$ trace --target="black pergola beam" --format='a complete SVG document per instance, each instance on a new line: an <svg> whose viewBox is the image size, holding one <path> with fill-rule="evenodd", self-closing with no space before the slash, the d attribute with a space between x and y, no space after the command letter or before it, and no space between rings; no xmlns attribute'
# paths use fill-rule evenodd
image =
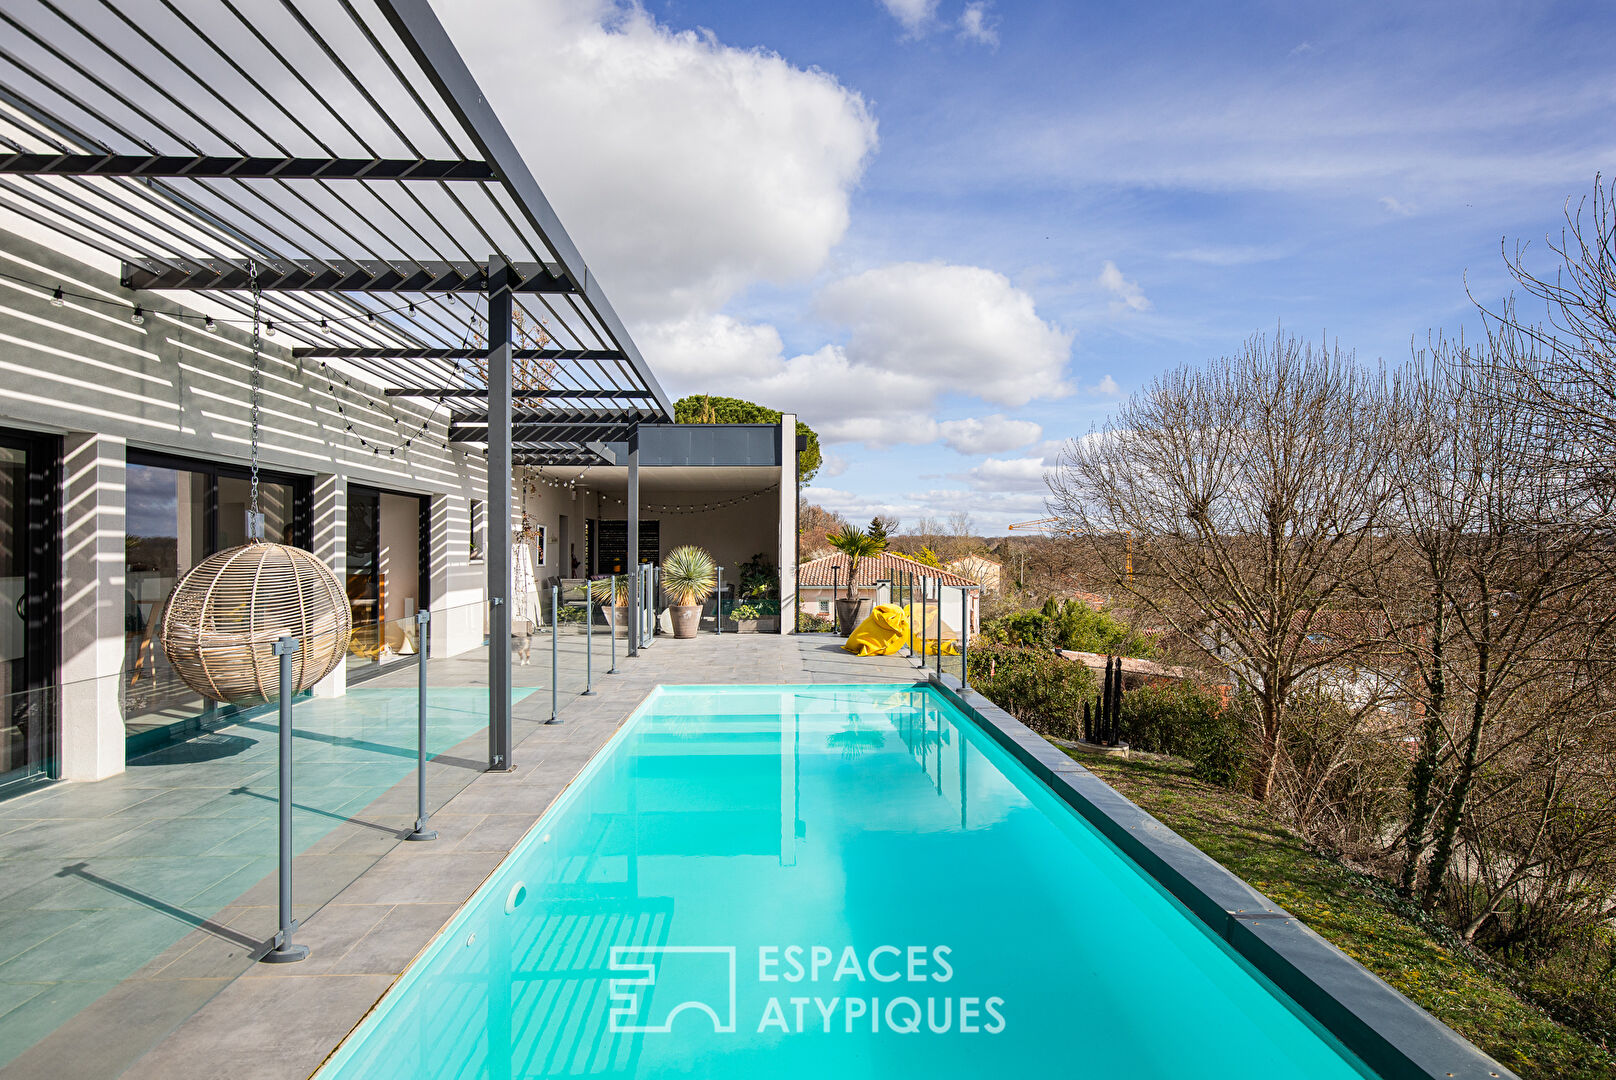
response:
<svg viewBox="0 0 1616 1080"><path fill-rule="evenodd" d="M526 423L513 423L509 429L512 442L518 444L600 441L621 441L635 425L634 421L587 420ZM488 439L491 428L488 423L451 424L448 429L448 442L483 442Z"/></svg>
<svg viewBox="0 0 1616 1080"><path fill-rule="evenodd" d="M486 360L487 349L451 348L424 348L296 347L292 351L294 358L361 360ZM623 353L612 350L512 349L512 357L518 360L619 361L625 358ZM636 396L639 391L599 391L602 396ZM389 390L392 396L413 396L417 392L405 390ZM486 391L476 390L479 395Z"/></svg>
<svg viewBox="0 0 1616 1080"><path fill-rule="evenodd" d="M264 292L407 293L485 292L488 286L487 270L480 264L465 262L400 262L398 269L380 261L357 262L341 258L314 262L266 262L258 266L258 288ZM245 291L252 288L252 276L246 263L213 259L204 262L176 255L169 261L176 265L124 263L121 282L125 288L149 291ZM555 264L517 263L510 268L515 282L512 291L522 293L568 293L576 290Z"/></svg>
<svg viewBox="0 0 1616 1080"><path fill-rule="evenodd" d="M577 426L602 426L609 427L637 423L654 422L655 414L647 412L625 415L621 412L587 409L546 409L529 407L518 404L513 407L512 422L519 428ZM451 428L485 427L489 420L487 412L453 413L449 418Z"/></svg>
<svg viewBox="0 0 1616 1080"><path fill-rule="evenodd" d="M513 391L513 400L536 399L618 399L649 400L653 398L652 392L640 390L590 390L561 390ZM433 399L482 399L487 397L487 388L386 388L383 392L386 397L417 397Z"/></svg>
<svg viewBox="0 0 1616 1080"><path fill-rule="evenodd" d="M490 165L481 161L451 160L370 159L89 154L16 153L0 156L0 174L67 177L102 177L160 179L201 179L450 180L491 181L499 179Z"/></svg>

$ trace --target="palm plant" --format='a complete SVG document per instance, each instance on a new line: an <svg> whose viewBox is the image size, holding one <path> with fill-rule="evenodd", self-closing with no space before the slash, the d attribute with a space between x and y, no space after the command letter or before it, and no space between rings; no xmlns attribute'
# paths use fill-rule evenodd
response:
<svg viewBox="0 0 1616 1080"><path fill-rule="evenodd" d="M663 589L677 606L700 605L716 588L716 565L712 556L703 549L692 545L683 545L672 550L662 565L661 580Z"/></svg>
<svg viewBox="0 0 1616 1080"><path fill-rule="evenodd" d="M855 598L855 583L860 559L880 555L886 548L886 541L847 523L837 534L826 538L832 547L848 556L847 599Z"/></svg>

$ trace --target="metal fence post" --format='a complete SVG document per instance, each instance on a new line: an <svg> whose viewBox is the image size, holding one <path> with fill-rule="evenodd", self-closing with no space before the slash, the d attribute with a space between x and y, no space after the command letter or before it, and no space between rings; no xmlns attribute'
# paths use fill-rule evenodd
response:
<svg viewBox="0 0 1616 1080"><path fill-rule="evenodd" d="M912 571L904 571L904 580L905 603L909 614L909 623L908 645L912 658L914 651L915 625L914 627L915 613Z"/></svg>
<svg viewBox="0 0 1616 1080"><path fill-rule="evenodd" d="M559 585L552 584L552 678L551 682L552 712L546 724L555 724L559 722L558 715L558 664L559 642Z"/></svg>
<svg viewBox="0 0 1616 1080"><path fill-rule="evenodd" d="M942 582L939 577L936 585L938 614L938 625L936 629L937 641L936 659L934 667L937 674L941 675L942 659L943 630L942 615Z"/></svg>
<svg viewBox="0 0 1616 1080"><path fill-rule="evenodd" d="M293 944L291 938L296 926L292 913L293 824L292 819L293 796L292 657L299 647L298 638L284 635L273 644L273 652L279 659L279 841L278 864L278 928L272 949L261 958L264 963L285 963L301 961L310 954L307 946Z"/></svg>
<svg viewBox="0 0 1616 1080"><path fill-rule="evenodd" d="M586 656L586 687L581 696L592 696L596 693L592 688L592 655L593 623L595 616L593 597L594 579L586 579L585 618Z"/></svg>
<svg viewBox="0 0 1616 1080"><path fill-rule="evenodd" d="M616 642L616 601L615 582L616 574L610 576L610 606L611 612L608 620L611 651L611 666L607 674L618 674Z"/></svg>
<svg viewBox="0 0 1616 1080"><path fill-rule="evenodd" d="M722 631L722 566L716 566L715 619L715 632L721 635Z"/></svg>
<svg viewBox="0 0 1616 1080"><path fill-rule="evenodd" d="M417 610L418 642L417 656L418 668L418 685L417 816L414 829L405 839L412 841L428 841L437 839L437 832L426 828L428 817L426 806L426 783L425 774L427 731L427 642L430 613L427 609Z"/></svg>
<svg viewBox="0 0 1616 1080"><path fill-rule="evenodd" d="M960 652L961 658L961 680L962 688L969 689L968 674L968 644L969 622L969 601L970 593L967 588L961 587L961 594L962 599L961 612L962 616Z"/></svg>

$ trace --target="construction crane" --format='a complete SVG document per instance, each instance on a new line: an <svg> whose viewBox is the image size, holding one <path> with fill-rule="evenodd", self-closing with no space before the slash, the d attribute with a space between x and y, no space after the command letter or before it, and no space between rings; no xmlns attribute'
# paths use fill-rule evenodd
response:
<svg viewBox="0 0 1616 1080"><path fill-rule="evenodd" d="M1056 517L1046 517L1041 519L1012 523L1006 526L1008 531L1013 531L1029 529L1042 529L1049 525L1057 523L1060 519Z"/></svg>
<svg viewBox="0 0 1616 1080"><path fill-rule="evenodd" d="M1110 535L1066 528L1058 528L1051 530L1049 526L1058 524L1061 519L1057 517L1047 517L1033 520L1011 523L1006 526L1007 531L1028 530L1052 531L1069 536L1090 535ZM1126 573L1128 585L1132 585L1133 568L1132 561L1133 546L1131 530L1122 530L1126 540Z"/></svg>

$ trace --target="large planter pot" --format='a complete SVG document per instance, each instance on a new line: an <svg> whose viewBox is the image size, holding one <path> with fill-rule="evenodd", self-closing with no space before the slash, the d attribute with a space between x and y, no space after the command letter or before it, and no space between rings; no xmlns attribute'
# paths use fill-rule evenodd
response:
<svg viewBox="0 0 1616 1080"><path fill-rule="evenodd" d="M837 632L843 636L850 636L857 627L870 613L873 603L871 599L862 597L853 599L839 598L834 601Z"/></svg>
<svg viewBox="0 0 1616 1080"><path fill-rule="evenodd" d="M603 606L603 611L612 613L607 618L613 629L613 633L615 637L626 639L629 635L629 628L632 621L629 608L626 604L613 607L609 605Z"/></svg>
<svg viewBox="0 0 1616 1080"><path fill-rule="evenodd" d="M672 615L673 636L678 639L688 639L697 637L702 606L698 604L672 605L668 608Z"/></svg>

